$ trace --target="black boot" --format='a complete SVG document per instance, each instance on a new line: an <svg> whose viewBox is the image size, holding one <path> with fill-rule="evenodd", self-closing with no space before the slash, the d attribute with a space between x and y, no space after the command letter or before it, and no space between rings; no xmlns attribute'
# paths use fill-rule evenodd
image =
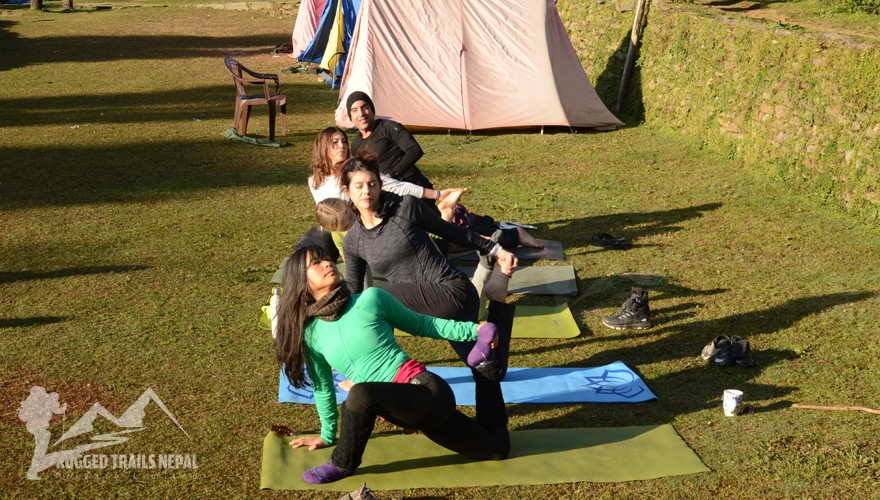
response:
<svg viewBox="0 0 880 500"><path fill-rule="evenodd" d="M619 314L611 316L607 316L603 318L603 324L610 328L619 330L630 329L646 329L652 326L650 319L650 310L647 291L640 288L632 288L630 297L625 301Z"/></svg>

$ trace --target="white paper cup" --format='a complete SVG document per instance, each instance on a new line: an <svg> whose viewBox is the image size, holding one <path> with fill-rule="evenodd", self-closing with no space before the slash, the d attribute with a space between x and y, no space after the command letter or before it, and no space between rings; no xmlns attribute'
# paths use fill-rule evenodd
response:
<svg viewBox="0 0 880 500"><path fill-rule="evenodd" d="M741 407L743 398L743 391L732 389L724 390L723 397L723 408L725 416L735 416L739 408Z"/></svg>

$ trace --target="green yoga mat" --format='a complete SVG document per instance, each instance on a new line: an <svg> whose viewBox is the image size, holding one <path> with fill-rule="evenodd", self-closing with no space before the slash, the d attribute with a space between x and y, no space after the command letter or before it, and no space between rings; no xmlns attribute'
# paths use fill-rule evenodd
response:
<svg viewBox="0 0 880 500"><path fill-rule="evenodd" d="M303 470L329 461L332 448L310 451L290 448L287 444L288 439L270 432L264 440L261 489L273 489L351 491L366 483L372 490L394 490L414 488L448 488L507 485L550 484L577 482L623 482L710 471L668 423L664 425L608 428L542 429L511 432L512 450L508 459L501 461L475 461L445 449L418 434L373 436L368 443L362 465L354 476L326 485L311 485L301 480Z"/></svg>
<svg viewBox="0 0 880 500"><path fill-rule="evenodd" d="M513 325L512 338L573 338L580 335L580 331L567 304L563 303L555 306L524 306L517 305Z"/></svg>

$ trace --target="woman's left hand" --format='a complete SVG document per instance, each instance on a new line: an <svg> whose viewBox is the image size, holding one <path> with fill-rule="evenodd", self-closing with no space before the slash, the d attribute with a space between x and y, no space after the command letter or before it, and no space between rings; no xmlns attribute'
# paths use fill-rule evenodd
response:
<svg viewBox="0 0 880 500"><path fill-rule="evenodd" d="M292 448L297 448L307 446L309 451L313 451L320 448L324 448L328 446L320 437L316 436L301 436L303 437L298 437L290 441L289 444Z"/></svg>

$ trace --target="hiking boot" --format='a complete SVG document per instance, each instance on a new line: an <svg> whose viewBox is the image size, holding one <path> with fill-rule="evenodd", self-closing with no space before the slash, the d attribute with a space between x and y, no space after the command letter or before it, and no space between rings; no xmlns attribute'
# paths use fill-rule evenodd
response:
<svg viewBox="0 0 880 500"><path fill-rule="evenodd" d="M751 358L750 347L748 341L737 336L730 339L731 349L731 356L736 365L745 367L747 366L751 366L755 363L752 357Z"/></svg>
<svg viewBox="0 0 880 500"><path fill-rule="evenodd" d="M711 342L704 347L701 353L701 358L705 361L723 366L733 365L735 363L732 352L731 340L726 336L718 336Z"/></svg>
<svg viewBox="0 0 880 500"><path fill-rule="evenodd" d="M618 330L633 329L645 329L653 327L650 320L650 310L647 291L640 288L632 288L630 297L624 303L619 314L611 316L607 316L603 318L603 324L607 327Z"/></svg>

